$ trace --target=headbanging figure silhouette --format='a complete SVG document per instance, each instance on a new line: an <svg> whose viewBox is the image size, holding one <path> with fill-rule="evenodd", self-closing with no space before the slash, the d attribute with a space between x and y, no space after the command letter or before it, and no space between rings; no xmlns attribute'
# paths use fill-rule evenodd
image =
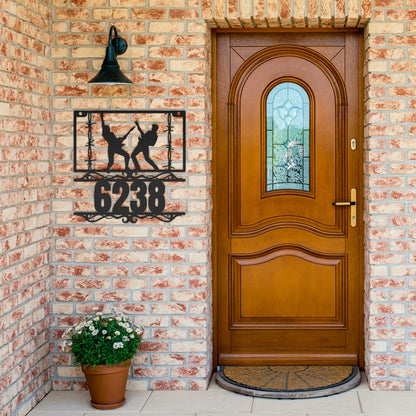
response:
<svg viewBox="0 0 416 416"><path fill-rule="evenodd" d="M112 166L114 162L114 155L118 154L124 157L125 163L125 170L129 169L128 165L129 163L129 154L122 148L124 140L127 138L131 131L135 128L134 126L129 130L127 134L122 137L117 137L111 130L109 126L105 124L104 120L103 113L101 113L102 131L103 138L107 141L108 145L108 158L107 173Z"/></svg>
<svg viewBox="0 0 416 416"><path fill-rule="evenodd" d="M158 138L157 132L158 128L158 125L152 123L152 129L144 133L139 124L136 120L135 123L140 132L140 136L137 145L132 153L131 158L133 161L136 170L140 170L140 167L137 158L138 153L143 153L144 158L146 162L150 164L155 170L160 170L157 166L149 156L149 147L155 145Z"/></svg>

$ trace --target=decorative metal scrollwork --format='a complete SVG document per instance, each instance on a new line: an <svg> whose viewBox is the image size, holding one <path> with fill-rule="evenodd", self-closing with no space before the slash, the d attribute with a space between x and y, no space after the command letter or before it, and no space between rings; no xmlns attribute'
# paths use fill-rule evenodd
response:
<svg viewBox="0 0 416 416"><path fill-rule="evenodd" d="M132 213L129 213L125 215L112 213L102 214L91 212L77 212L74 214L84 218L88 221L93 223L99 221L103 219L111 219L109 218L121 219L123 223L136 223L138 219L150 219L155 218L161 221L166 222L170 222L174 219L179 216L185 215L185 212L164 212L160 214L153 214L149 212L141 215L137 215Z"/></svg>
<svg viewBox="0 0 416 416"><path fill-rule="evenodd" d="M131 181L139 179L140 180L146 180L159 179L166 182L182 182L186 180L178 177L171 172L161 172L154 175L148 174L146 175L135 172L127 172L125 175L121 174L103 174L99 172L90 172L79 178L73 179L77 182L94 182L105 179L110 181L113 180L120 180Z"/></svg>

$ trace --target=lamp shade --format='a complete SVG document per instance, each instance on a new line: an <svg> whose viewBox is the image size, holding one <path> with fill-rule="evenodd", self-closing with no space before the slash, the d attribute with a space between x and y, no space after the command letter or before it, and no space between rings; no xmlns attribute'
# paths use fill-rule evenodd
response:
<svg viewBox="0 0 416 416"><path fill-rule="evenodd" d="M106 53L100 70L97 75L90 80L89 83L108 84L107 85L132 83L132 81L123 74L118 63L116 58L118 54L121 54L125 52L127 48L127 44L125 40L117 36L116 28L113 25L110 30L108 45L106 48ZM112 37L113 30L115 33L115 38Z"/></svg>

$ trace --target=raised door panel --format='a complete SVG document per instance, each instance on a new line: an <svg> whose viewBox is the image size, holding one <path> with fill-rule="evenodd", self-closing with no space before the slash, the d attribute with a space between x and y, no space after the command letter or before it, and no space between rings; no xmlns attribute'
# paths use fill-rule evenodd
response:
<svg viewBox="0 0 416 416"><path fill-rule="evenodd" d="M337 210L332 204L335 200L348 197L345 185L346 161L344 154L345 131L341 129L344 118L345 90L341 79L335 75L336 71L329 62L312 51L297 47L286 48L282 47L264 51L256 55L241 68L234 81L235 88L231 92L232 113L230 114L234 140L230 142L229 154L236 156L230 159L232 174L230 178L231 235L257 234L269 231L274 228L292 226L308 229L316 233L340 235L345 235L347 226L345 211ZM304 89L309 96L310 108L309 167L310 185L308 191L296 190L288 190L268 191L266 183L267 159L266 99L273 87L285 82L292 82ZM326 66L334 70L333 74Z"/></svg>
<svg viewBox="0 0 416 416"><path fill-rule="evenodd" d="M263 325L276 327L290 325L294 328L301 326L312 328L327 326L345 327L344 317L345 303L344 295L345 277L345 256L332 256L313 254L297 248L290 248L280 247L272 252L249 255L230 255L230 273L233 277L232 285L230 289L230 299L232 314L231 328L251 328Z"/></svg>

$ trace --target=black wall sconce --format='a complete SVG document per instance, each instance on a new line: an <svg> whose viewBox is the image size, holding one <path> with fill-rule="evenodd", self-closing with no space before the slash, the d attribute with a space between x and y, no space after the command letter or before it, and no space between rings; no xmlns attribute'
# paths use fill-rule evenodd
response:
<svg viewBox="0 0 416 416"><path fill-rule="evenodd" d="M127 43L125 39L118 37L116 27L112 25L109 32L108 46L106 48L106 53L102 64L101 69L97 75L89 81L89 83L108 84L121 84L132 83L132 81L125 76L122 72L116 58L119 55L123 54L127 49Z"/></svg>

